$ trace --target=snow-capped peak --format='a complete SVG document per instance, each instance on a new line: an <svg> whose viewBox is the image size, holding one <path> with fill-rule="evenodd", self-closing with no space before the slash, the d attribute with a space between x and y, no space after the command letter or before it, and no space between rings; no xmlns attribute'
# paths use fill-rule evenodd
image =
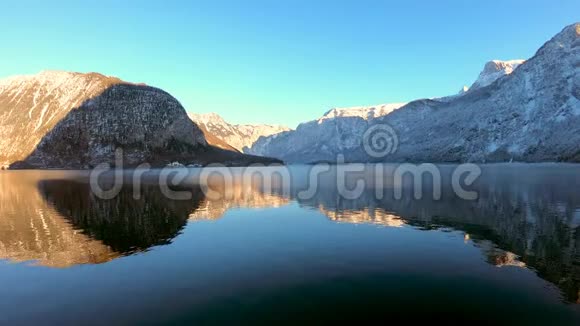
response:
<svg viewBox="0 0 580 326"><path fill-rule="evenodd" d="M43 70L38 73L38 74L32 76L39 77L55 77L68 76L76 74L77 73L59 70Z"/></svg>
<svg viewBox="0 0 580 326"><path fill-rule="evenodd" d="M347 116L368 117L373 108L363 107L330 110L320 119L301 124L296 130L277 137L264 138L255 143L250 152L260 155L275 157L288 162L313 162L333 160L340 154L350 161L365 161L369 159L360 146L369 127L385 123L390 125L401 137L397 152L386 157L385 161L448 162L480 162L517 160L528 161L579 161L578 146L580 142L580 107L577 94L577 77L580 70L580 24L576 23L566 28L542 46L530 60L490 61L478 79L467 93L430 100L414 101L393 113L377 119L340 119L334 117ZM479 92L477 88L491 84L486 90Z"/></svg>
<svg viewBox="0 0 580 326"><path fill-rule="evenodd" d="M497 60L493 60L486 63L483 70L480 74L478 78L472 85L469 89L475 89L487 86L491 84L504 75L508 75L512 73L517 67L526 61L522 59L518 59L516 60L511 60L505 61Z"/></svg>
<svg viewBox="0 0 580 326"><path fill-rule="evenodd" d="M330 119L340 117L359 117L367 120L379 117L386 115L403 106L408 103L387 103L389 104L384 104L373 106L347 107L349 108L334 108L326 112L318 121L319 123L326 119Z"/></svg>
<svg viewBox="0 0 580 326"><path fill-rule="evenodd" d="M204 124L224 124L226 123L222 117L217 114L212 112L213 113L203 113L199 114L191 113L188 114L190 118L194 121L198 123Z"/></svg>
<svg viewBox="0 0 580 326"><path fill-rule="evenodd" d="M17 85L26 85L31 83L36 84L38 88L42 87L55 88L58 84L67 89L70 87L64 87L65 85L69 85L72 87L84 87L82 85L86 80L107 81L110 83L123 83L120 79L94 72L86 73L74 72L55 70L44 70L36 74L16 75L0 79L0 90Z"/></svg>

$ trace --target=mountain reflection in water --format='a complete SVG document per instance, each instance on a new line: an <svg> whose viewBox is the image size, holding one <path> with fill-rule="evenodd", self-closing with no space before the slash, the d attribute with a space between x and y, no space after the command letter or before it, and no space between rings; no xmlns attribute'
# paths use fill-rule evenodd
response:
<svg viewBox="0 0 580 326"><path fill-rule="evenodd" d="M193 194L190 200L169 200L155 184L143 186L141 199L133 199L133 189L127 184L113 200L100 199L92 193L85 174L69 172L6 172L0 174L0 258L13 262L29 262L33 264L61 268L82 264L96 264L108 262L116 258L146 251L155 246L166 245L181 233L188 222L219 219L231 209L282 207L296 202L304 209L318 211L330 220L339 223L369 223L386 227L410 227L418 230L447 232L454 229L463 232L465 242L480 249L488 263L497 266L513 266L532 269L539 276L557 286L566 302L578 302L580 283L580 172L577 166L536 165L515 168L505 165L491 165L484 168L484 173L474 187L479 193L478 200L468 201L457 198L448 187L444 187L441 200L433 200L429 194L418 200L414 199L408 184L398 185L405 189L403 198L395 201L389 193L396 185L386 184L386 195L378 200L372 187L367 188L360 197L350 200L342 198L338 192L333 173L320 180L321 188L313 198L303 200L296 194L303 189L307 174L307 167L293 167L291 186L277 185L270 191L263 191L260 185L250 185L237 182L227 189L214 185L212 189L223 195L218 199L208 199L196 183L181 185Z"/></svg>

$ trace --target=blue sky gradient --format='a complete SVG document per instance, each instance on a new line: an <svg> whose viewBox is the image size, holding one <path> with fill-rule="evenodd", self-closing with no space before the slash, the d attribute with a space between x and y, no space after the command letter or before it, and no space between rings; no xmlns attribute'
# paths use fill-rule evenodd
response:
<svg viewBox="0 0 580 326"><path fill-rule="evenodd" d="M189 112L215 112L234 123L273 123L294 126L299 122L314 119L330 108L407 101L419 98L443 96L455 93L464 85L472 84L486 61L494 59L530 58L541 45L567 25L579 20L580 0L540 1L300 1L117 1L107 0L90 3L77 1L25 1L3 3L0 12L0 28L3 46L0 56L0 77L19 74L31 74L47 69L87 72L93 71L159 87L173 94Z"/></svg>

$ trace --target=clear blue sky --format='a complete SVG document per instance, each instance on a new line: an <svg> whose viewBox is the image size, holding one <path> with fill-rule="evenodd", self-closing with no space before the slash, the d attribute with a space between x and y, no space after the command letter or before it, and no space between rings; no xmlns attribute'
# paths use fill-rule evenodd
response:
<svg viewBox="0 0 580 326"><path fill-rule="evenodd" d="M330 108L407 101L419 98L450 95L474 80L486 61L493 59L529 58L541 45L565 26L580 19L580 0L534 1L386 1L292 1L242 1L102 1L4 1L0 11L0 31L2 46L0 53L0 77L18 74L36 73L44 69L52 69L87 72L96 71L134 82L142 82L165 89L177 98L190 112L217 112L233 123L276 123L294 126L299 122L316 118Z"/></svg>

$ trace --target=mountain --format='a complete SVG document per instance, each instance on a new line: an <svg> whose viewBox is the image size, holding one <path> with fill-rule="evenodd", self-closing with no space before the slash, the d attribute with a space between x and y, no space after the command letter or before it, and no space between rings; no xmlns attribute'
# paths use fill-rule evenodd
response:
<svg viewBox="0 0 580 326"><path fill-rule="evenodd" d="M580 24L576 23L567 27L542 46L532 58L522 63L510 74L503 75L487 86L473 87L464 95L448 101L416 101L384 117L375 120L374 124L388 124L397 132L399 145L397 152L382 159L390 161L455 162L490 162L519 161L531 162L552 161L580 161Z"/></svg>
<svg viewBox="0 0 580 326"><path fill-rule="evenodd" d="M483 70L480 74L478 78L472 85L469 89L475 89L487 86L491 84L501 77L505 75L511 74L517 67L525 62L525 60L518 59L520 60L508 60L510 61L493 60L486 63Z"/></svg>
<svg viewBox="0 0 580 326"><path fill-rule="evenodd" d="M16 168L89 168L101 163L115 164L115 149L123 149L124 166L134 166L146 162L158 167L174 161L203 164L222 162L234 165L268 161L267 159L252 157L214 147L208 144L201 129L189 120L185 111L176 99L162 90L141 84L134 84L96 73L77 73L57 71L45 71L36 75L11 77L0 81L0 166Z"/></svg>
<svg viewBox="0 0 580 326"><path fill-rule="evenodd" d="M354 151L360 149L360 140L372 120L391 113L405 105L404 103L393 103L374 106L331 109L318 119L300 124L295 131L288 131L267 137L260 137L246 153L257 155L268 153L274 157L281 157L288 162L301 162L334 161L337 153Z"/></svg>
<svg viewBox="0 0 580 326"><path fill-rule="evenodd" d="M226 150L241 153L237 148L235 148L208 130L206 126L202 125L196 124L201 130L207 142L212 146Z"/></svg>
<svg viewBox="0 0 580 326"><path fill-rule="evenodd" d="M482 73L472 86L459 94L444 98L424 99L411 102L383 116L366 119L360 115L344 117L335 115L328 119L321 119L301 124L297 130L259 139L248 153L275 157L291 162L335 161L338 154L344 155L346 160L364 162L375 161L456 162L493 162L514 160L531 162L544 161L580 161L580 24L576 23L567 27L539 49L530 60L494 61L486 64ZM397 136L387 135L397 142L396 152L379 158L368 155L365 151L365 132L372 127L380 128L389 125ZM387 137L372 145L387 145Z"/></svg>
<svg viewBox="0 0 580 326"><path fill-rule="evenodd" d="M243 125L239 124L233 125L228 123L220 116L214 113L200 114L189 113L189 118L202 128L201 129L205 131L206 137L211 144L223 148L233 148L243 153L246 147L250 148L259 137L271 135L291 130L288 127L276 125L265 125L261 124ZM216 138L211 141L212 136Z"/></svg>
<svg viewBox="0 0 580 326"><path fill-rule="evenodd" d="M390 104L385 104L374 106L348 107L350 108L334 108L325 113L321 118L317 120L319 124L324 120L328 119L350 117L358 117L367 120L380 117L386 115L403 106L408 103L388 103Z"/></svg>

